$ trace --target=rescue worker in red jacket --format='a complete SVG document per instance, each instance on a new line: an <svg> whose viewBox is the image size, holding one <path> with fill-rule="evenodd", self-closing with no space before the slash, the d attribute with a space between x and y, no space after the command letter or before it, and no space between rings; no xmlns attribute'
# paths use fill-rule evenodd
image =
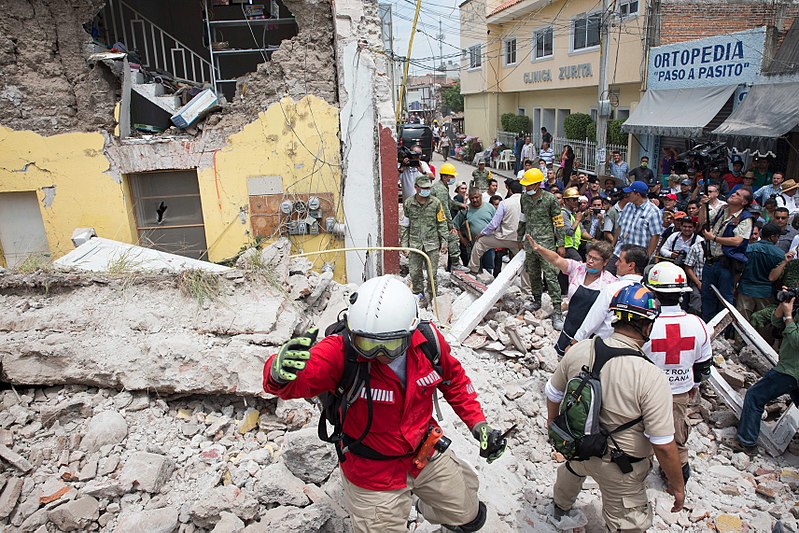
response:
<svg viewBox="0 0 799 533"><path fill-rule="evenodd" d="M396 277L382 276L367 281L351 296L344 334L327 336L314 346L315 331L304 337L292 339L264 364L264 390L285 399L307 398L335 390L342 378L345 364L345 342L354 349L360 362L369 362L369 387L361 390L347 410L343 422L343 446L339 446L342 477L347 505L355 532L407 532L407 522L414 496L418 496L417 510L428 522L440 524L453 531L478 531L486 521L486 508L477 495L479 484L476 472L449 450L424 454L429 462L420 469L416 461L432 427L439 428L432 415L434 391L439 390L480 443L480 455L491 462L504 452L508 442L501 433L487 424L475 388L439 331L433 327L440 354L439 373L420 347L427 339L417 328L419 324L417 301L410 289ZM371 390L371 413L366 393Z"/></svg>

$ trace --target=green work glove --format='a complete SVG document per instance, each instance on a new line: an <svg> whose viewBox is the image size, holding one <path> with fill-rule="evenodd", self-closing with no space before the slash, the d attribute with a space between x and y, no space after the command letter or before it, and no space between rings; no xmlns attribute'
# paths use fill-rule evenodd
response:
<svg viewBox="0 0 799 533"><path fill-rule="evenodd" d="M503 437L501 430L494 429L486 422L480 422L473 427L472 432L473 436L477 439L480 444L480 456L486 459L489 464L499 458L503 453L507 447L507 439Z"/></svg>
<svg viewBox="0 0 799 533"><path fill-rule="evenodd" d="M310 351L311 346L315 343L318 332L318 328L311 328L304 336L293 338L284 344L279 351L273 361L270 373L271 378L276 384L284 385L296 379L297 373L305 369L306 363L311 357Z"/></svg>

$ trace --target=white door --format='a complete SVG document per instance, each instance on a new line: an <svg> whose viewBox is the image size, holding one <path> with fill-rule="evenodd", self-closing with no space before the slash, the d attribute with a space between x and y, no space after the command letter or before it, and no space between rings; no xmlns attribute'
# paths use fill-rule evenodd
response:
<svg viewBox="0 0 799 533"><path fill-rule="evenodd" d="M11 268L25 261L29 256L38 254L50 257L50 251L36 193L32 192L20 192L0 193L0 245L8 267Z"/></svg>

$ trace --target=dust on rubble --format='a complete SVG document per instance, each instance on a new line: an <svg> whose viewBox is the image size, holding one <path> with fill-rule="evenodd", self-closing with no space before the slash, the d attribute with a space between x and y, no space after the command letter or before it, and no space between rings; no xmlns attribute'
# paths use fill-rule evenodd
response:
<svg viewBox="0 0 799 533"><path fill-rule="evenodd" d="M146 275L133 280L122 277L55 272L24 275L0 274L0 354L3 358L3 380L9 381L9 367L19 381L24 365L15 365L17 355L43 373L48 365L71 376L72 384L51 386L33 380L0 392L0 520L11 531L34 531L39 528L120 531L138 527L148 531L350 531L334 450L315 436L319 412L312 400L283 401L260 394L261 365L286 336L311 324L326 327L346 305L351 288L335 283L329 274L314 273L308 260L289 261L280 246L241 258L240 268L220 276L220 294L201 303L181 291L175 277ZM544 385L557 363L548 297L537 313L522 312L524 297L515 285L499 300L468 339L452 349L473 380L489 420L498 428L520 425L507 453L491 466L481 460L471 435L445 403L442 426L457 454L480 471L481 497L490 508L486 531L555 531L548 521L555 475L560 460L546 441ZM697 531L733 524L763 532L779 519L785 529L797 530L792 493L799 489L796 444L779 458L734 454L717 443L736 423L722 400L704 386L700 403L691 408L690 462L695 473L688 485L686 511L673 515L668 511L671 500L655 470L647 481L657 529ZM757 359L747 350L738 350L720 338L713 346L731 383L744 388L756 378ZM443 270L439 272L441 310L454 318L475 301L477 295L461 291ZM600 492L590 478L577 503L589 522L588 531L601 530ZM68 366L73 358L84 368L84 383ZM252 274L253 264L270 264L269 276ZM211 377L203 381L190 367L199 367ZM776 417L786 404L778 402L769 411ZM236 390L230 390L229 373L237 373ZM416 532L438 531L423 522ZM433 318L431 310L423 309L422 317Z"/></svg>

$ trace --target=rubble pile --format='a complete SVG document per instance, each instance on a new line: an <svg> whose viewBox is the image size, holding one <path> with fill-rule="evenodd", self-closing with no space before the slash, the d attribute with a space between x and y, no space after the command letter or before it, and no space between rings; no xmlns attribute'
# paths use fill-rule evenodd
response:
<svg viewBox="0 0 799 533"><path fill-rule="evenodd" d="M288 261L285 243L243 255L238 268L220 275L220 294L201 302L181 289L173 275L125 277L47 273L25 276L0 274L0 357L4 387L0 392L0 525L6 531L213 532L350 531L334 449L317 438L318 409L312 400L281 401L261 393L262 363L284 340L314 324L324 329L346 306L351 287L337 284L329 272L315 273L306 260ZM452 350L471 376L489 421L500 429L519 424L506 455L491 465L484 463L468 430L444 402L442 427L456 453L479 470L482 498L490 511L485 531L555 531L548 521L556 469L563 460L547 443L545 383L557 363L548 297L536 314L524 312L519 287L512 287L463 343ZM748 456L718 446L719 439L734 430L735 418L709 387L703 387L701 401L692 409L691 464L694 474L687 486L686 512L670 514L671 500L655 468L647 481L658 530L769 531L777 520L790 532L799 528L793 494L799 490L799 462L793 444L782 457ZM756 378L746 361L753 357L718 338L715 345L722 373L742 380L734 388L746 388ZM455 317L477 297L452 285L442 271L439 302L446 317ZM576 505L589 519L588 531L602 530L600 496L595 482L589 479ZM420 522L416 532L438 532L438 527Z"/></svg>

